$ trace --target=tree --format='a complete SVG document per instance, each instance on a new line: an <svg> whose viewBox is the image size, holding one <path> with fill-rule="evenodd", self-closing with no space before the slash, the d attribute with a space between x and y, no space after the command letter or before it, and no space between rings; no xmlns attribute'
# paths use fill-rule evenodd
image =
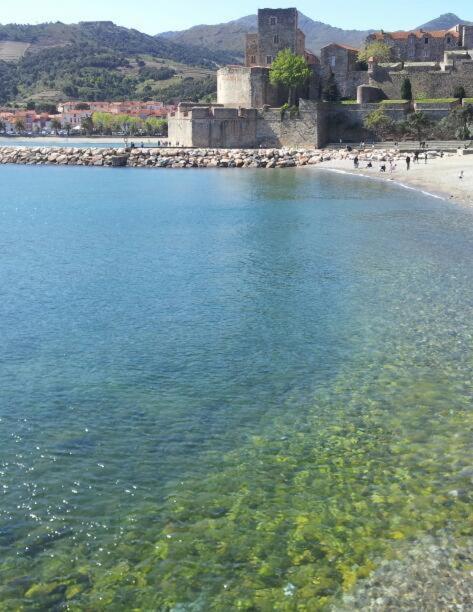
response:
<svg viewBox="0 0 473 612"><path fill-rule="evenodd" d="M81 129L86 132L86 134L90 136L93 133L94 129L94 123L91 116L88 117L86 117L82 118L81 123Z"/></svg>
<svg viewBox="0 0 473 612"><path fill-rule="evenodd" d="M69 136L72 129L72 127L71 123L67 122L64 127L65 131L66 129L67 136Z"/></svg>
<svg viewBox="0 0 473 612"><path fill-rule="evenodd" d="M471 138L473 135L473 105L468 105L464 107L457 107L451 110L448 116L441 120L436 130L441 137L454 138L461 140L465 140Z"/></svg>
<svg viewBox="0 0 473 612"><path fill-rule="evenodd" d="M415 135L420 142L425 139L426 135L432 124L429 118L422 112L414 112L409 115L404 125L407 132L411 135Z"/></svg>
<svg viewBox="0 0 473 612"><path fill-rule="evenodd" d="M358 62L367 62L372 56L379 62L390 62L392 59L392 50L391 46L384 42L380 41L374 41L369 43L359 52L358 57Z"/></svg>
<svg viewBox="0 0 473 612"><path fill-rule="evenodd" d="M464 86L460 85L455 88L454 91L453 97L458 99L462 99L466 97L466 92Z"/></svg>
<svg viewBox="0 0 473 612"><path fill-rule="evenodd" d="M370 113L364 120L364 127L370 131L375 133L381 140L385 139L388 134L394 132L394 123L381 107Z"/></svg>
<svg viewBox="0 0 473 612"><path fill-rule="evenodd" d="M17 133L21 133L25 131L25 129L26 129L24 120L18 117L15 121L15 129Z"/></svg>
<svg viewBox="0 0 473 612"><path fill-rule="evenodd" d="M83 102L79 102L75 107L76 110L90 110L90 105L87 103Z"/></svg>
<svg viewBox="0 0 473 612"><path fill-rule="evenodd" d="M51 121L51 126L52 128L56 133L57 134L59 130L60 130L62 126L61 121L57 118L53 118Z"/></svg>
<svg viewBox="0 0 473 612"><path fill-rule="evenodd" d="M335 102L339 101L341 97L340 93L334 74L331 72L330 76L325 83L322 92L322 99L327 102Z"/></svg>
<svg viewBox="0 0 473 612"><path fill-rule="evenodd" d="M401 85L401 99L409 101L412 101L413 97L412 90L412 85L410 79L407 77L405 77Z"/></svg>
<svg viewBox="0 0 473 612"><path fill-rule="evenodd" d="M310 69L304 57L295 54L289 49L280 51L273 63L270 70L270 82L274 85L281 85L288 88L289 92L288 102L290 106L294 106L296 102L296 94L297 88L302 86L307 82L310 77L311 73Z"/></svg>
<svg viewBox="0 0 473 612"><path fill-rule="evenodd" d="M167 132L168 124L167 120L154 117L149 117L146 121L144 127L148 135L153 136L167 136Z"/></svg>

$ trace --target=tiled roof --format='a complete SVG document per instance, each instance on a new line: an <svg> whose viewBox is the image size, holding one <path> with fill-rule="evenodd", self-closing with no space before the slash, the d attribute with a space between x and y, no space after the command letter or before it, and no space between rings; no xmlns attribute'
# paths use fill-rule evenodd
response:
<svg viewBox="0 0 473 612"><path fill-rule="evenodd" d="M459 32L454 28L449 30L445 30L431 31L427 32L422 30L387 32L377 32L372 35L376 40L384 40L385 38L389 38L393 40L407 40L410 36L414 36L419 39L424 37L441 38L445 38L446 36L450 36L454 38L459 38Z"/></svg>
<svg viewBox="0 0 473 612"><path fill-rule="evenodd" d="M359 52L359 49L352 47L351 46L337 43L331 43L328 45L326 45L326 47L330 47L333 46L345 49L351 51L355 52Z"/></svg>

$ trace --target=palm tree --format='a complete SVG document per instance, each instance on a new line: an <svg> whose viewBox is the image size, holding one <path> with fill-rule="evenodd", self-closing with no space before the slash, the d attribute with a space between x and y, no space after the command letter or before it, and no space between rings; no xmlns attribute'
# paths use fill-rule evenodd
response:
<svg viewBox="0 0 473 612"><path fill-rule="evenodd" d="M64 127L67 133L67 136L69 136L72 129L72 124L68 122L67 122Z"/></svg>

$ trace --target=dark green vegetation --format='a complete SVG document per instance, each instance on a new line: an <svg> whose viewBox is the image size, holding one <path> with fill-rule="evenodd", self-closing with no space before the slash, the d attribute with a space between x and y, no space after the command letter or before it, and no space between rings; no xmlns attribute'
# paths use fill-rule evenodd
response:
<svg viewBox="0 0 473 612"><path fill-rule="evenodd" d="M311 74L306 59L291 52L289 48L278 53L270 71L270 80L273 85L281 85L288 89L289 93L289 97L288 102L289 106L294 106L296 101L296 92L298 87L302 87L307 82Z"/></svg>
<svg viewBox="0 0 473 612"><path fill-rule="evenodd" d="M409 78L405 77L403 81L401 87L401 97L403 100L410 101L413 99L412 88L412 84Z"/></svg>
<svg viewBox="0 0 473 612"><path fill-rule="evenodd" d="M224 51L216 51L184 45L117 26L110 22L93 22L74 25L65 25L60 23L31 26L14 25L0 26L0 41L22 42L29 45L25 55L16 62L0 61L0 103L4 104L15 100L44 99L58 100L65 98L92 100L108 100L126 98L148 99L157 94L168 103L175 98L188 97L197 99L202 95L212 94L216 90L214 72L219 66L236 60L233 55Z"/></svg>
<svg viewBox="0 0 473 612"><path fill-rule="evenodd" d="M445 140L452 139L467 140L473 138L473 104L454 107L446 117L437 122L431 121L426 114L421 111L408 113L402 121L395 121L388 115L382 105L366 116L363 126L380 140L399 139L409 137L420 141L424 139L438 139Z"/></svg>

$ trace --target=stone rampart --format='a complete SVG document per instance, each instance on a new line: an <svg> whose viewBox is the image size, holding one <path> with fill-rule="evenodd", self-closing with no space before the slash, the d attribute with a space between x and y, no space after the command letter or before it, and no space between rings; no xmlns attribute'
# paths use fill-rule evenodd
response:
<svg viewBox="0 0 473 612"><path fill-rule="evenodd" d="M376 70L370 79L370 85L381 87L387 98L400 100L402 84L406 77L411 81L414 99L431 98L436 99L453 97L455 89L460 86L464 86L467 97L473 97L473 62L459 63L455 70L423 69L418 68L400 71Z"/></svg>
<svg viewBox="0 0 473 612"><path fill-rule="evenodd" d="M298 112L292 113L288 111L284 112L279 108L250 109L222 108L201 108L186 110L179 108L177 113L169 119L169 140L174 145L192 147L208 147L239 148L244 147L323 146L325 142L325 125L323 105L301 99Z"/></svg>

